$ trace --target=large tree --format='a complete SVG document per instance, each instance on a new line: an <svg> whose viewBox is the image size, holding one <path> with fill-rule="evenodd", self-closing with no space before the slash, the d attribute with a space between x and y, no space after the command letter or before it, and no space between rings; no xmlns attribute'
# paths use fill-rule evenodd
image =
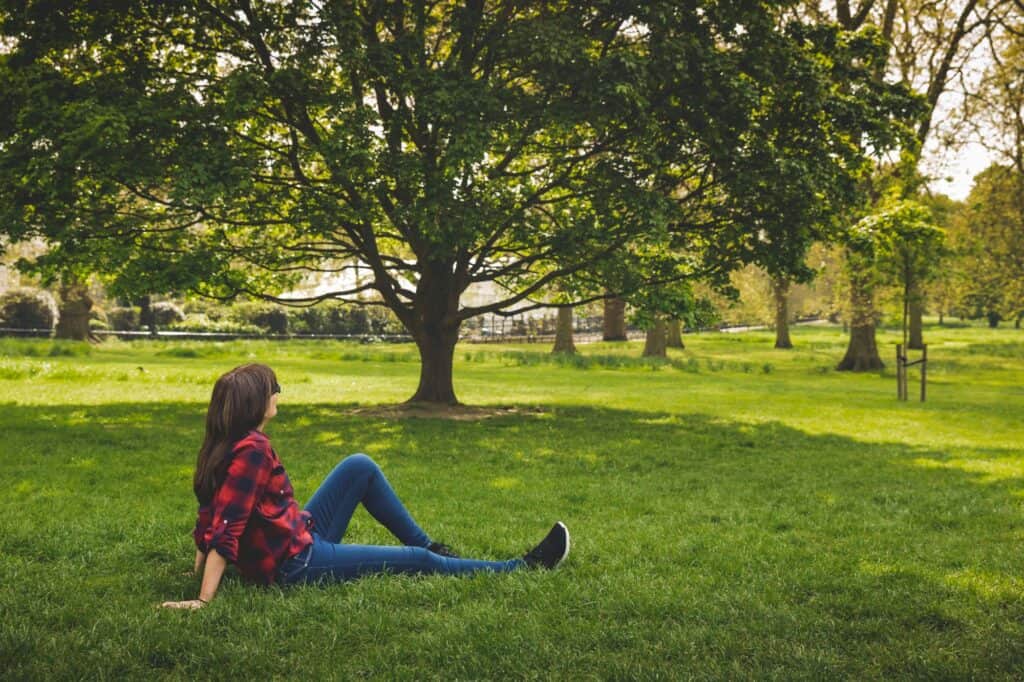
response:
<svg viewBox="0 0 1024 682"><path fill-rule="evenodd" d="M225 298L242 294L275 300L304 277L369 269L373 276L313 298L289 297L291 304L311 304L329 298L389 307L416 340L423 364L414 400L455 403L451 361L462 321L518 305L542 305L543 292L563 278L592 276L594 282L619 281L618 293L701 274L715 275L786 244L792 228L765 219L772 189L808 187L826 194L846 192L863 158L846 125L832 126L834 117L867 122L862 133L875 136L892 110L860 72L842 69L858 85L839 91L830 49L845 40L834 30L780 32L773 3L755 2L467 2L192 0L139 0L131 3L7 2L0 5L0 84L8 105L0 115L0 227L15 240L43 236L52 246L37 267L52 272L89 267L104 272L115 291L145 293L178 290ZM766 101L790 107L789 126L804 133L799 156L790 167L761 131ZM495 282L508 294L487 305L463 306L459 297L472 283Z"/></svg>

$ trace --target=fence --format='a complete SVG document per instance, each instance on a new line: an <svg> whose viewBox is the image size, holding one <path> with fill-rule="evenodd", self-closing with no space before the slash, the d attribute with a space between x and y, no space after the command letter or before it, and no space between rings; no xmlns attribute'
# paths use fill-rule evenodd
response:
<svg viewBox="0 0 1024 682"><path fill-rule="evenodd" d="M102 339L106 337L145 340L201 340L216 341L239 340L347 340L365 343L408 343L414 341L408 334L283 334L267 333L261 334L226 332L198 332L167 330L143 331L95 330L91 333L94 338ZM461 336L459 341L477 344L524 343L554 344L555 333L523 333L484 331L474 330ZM36 329L0 328L0 337L7 336L38 338L50 338L54 330ZM736 325L715 327L706 329L687 329L686 332L703 331L737 332L767 329L765 326ZM601 341L604 335L599 331L575 331L574 338L575 343L588 343ZM642 340L646 333L641 329L627 328L627 340Z"/></svg>
<svg viewBox="0 0 1024 682"><path fill-rule="evenodd" d="M281 334L267 333L263 334L220 332L195 332L170 330L144 331L93 330L91 336L100 338L111 337L146 340L156 339L172 340L206 340L217 341L243 339L289 340L294 339L357 340L363 342L390 342L394 343L411 342L413 338L409 335L379 334L347 335L341 334ZM0 336L13 336L43 338L50 338L54 330L0 328Z"/></svg>

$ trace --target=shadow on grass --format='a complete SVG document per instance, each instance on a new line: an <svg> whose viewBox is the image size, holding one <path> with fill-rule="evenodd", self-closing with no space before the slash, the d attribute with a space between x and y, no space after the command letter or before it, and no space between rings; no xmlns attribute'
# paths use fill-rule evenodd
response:
<svg viewBox="0 0 1024 682"><path fill-rule="evenodd" d="M290 405L269 431L303 502L344 455L364 451L377 459L421 523L469 555L501 557L526 546L556 517L573 528L576 549L566 571L589 599L592 616L662 638L691 637L696 649L724 664L736 653L716 648L715 640L750 641L758 660L803 647L823 655L828 672L931 675L1016 671L1024 654L1024 587L1018 549L1024 526L1020 511L1024 458L1016 450L976 450L969 455L810 434L776 423L749 425L697 415L586 408L553 408L541 414L465 422L417 419L400 421L352 417L333 405ZM29 675L53 672L27 663L39 632L68 626L69 613L101 601L111 588L129 593L126 609L187 593L195 584L179 574L187 567L194 507L189 483L202 427L202 406L166 402L100 406L2 407L5 478L14 493L0 501L0 579L8 579L32 566L40 581L0 598L2 610L22 620L21 636L2 639L3 657L14 656ZM394 542L366 517L356 517L348 541ZM580 633L576 656L602 646L602 626L596 621ZM68 647L90 647L89 618L71 619ZM33 612L29 606L40 594L71 605ZM127 669L113 658L109 667L87 668L97 676ZM687 610L707 613L699 628L684 614ZM640 618L653 618L659 627L650 633ZM608 580L634 588L607 588Z"/></svg>

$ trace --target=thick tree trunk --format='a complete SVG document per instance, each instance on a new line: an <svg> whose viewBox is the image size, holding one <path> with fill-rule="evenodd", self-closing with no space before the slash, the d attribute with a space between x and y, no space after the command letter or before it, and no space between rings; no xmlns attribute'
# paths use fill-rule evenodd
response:
<svg viewBox="0 0 1024 682"><path fill-rule="evenodd" d="M458 339L458 330L442 330L435 327L429 331L425 329L414 336L419 351L421 362L421 370L419 384L415 393L407 402L423 402L453 405L459 404L454 391L453 380L453 362L455 345Z"/></svg>
<svg viewBox="0 0 1024 682"><path fill-rule="evenodd" d="M775 324L776 338L774 348L779 349L789 349L793 347L789 333L789 298L790 282L783 277L772 277L772 287L775 306Z"/></svg>
<svg viewBox="0 0 1024 682"><path fill-rule="evenodd" d="M555 340L552 352L572 354L576 353L573 336L573 312L571 307L562 307L558 309Z"/></svg>
<svg viewBox="0 0 1024 682"><path fill-rule="evenodd" d="M422 402L458 405L453 384L453 365L454 351L458 338L460 323L456 315L459 307L459 293L452 273L453 264L448 262L437 262L426 266L418 283L412 318L403 320L417 344L421 361L420 381L416 392L407 402Z"/></svg>
<svg viewBox="0 0 1024 682"><path fill-rule="evenodd" d="M852 276L850 281L851 303L850 341L844 358L837 366L837 370L861 372L866 371L876 371L884 368L884 364L879 356L875 333L874 295L869 280L870 274Z"/></svg>
<svg viewBox="0 0 1024 682"><path fill-rule="evenodd" d="M685 349L685 345L682 338L681 321L677 319L668 320L667 327L667 346L671 348Z"/></svg>
<svg viewBox="0 0 1024 682"><path fill-rule="evenodd" d="M850 340L844 359L836 368L840 371L852 371L857 372L876 371L884 368L884 364L880 358L876 344L875 327L874 321L867 324L851 325Z"/></svg>
<svg viewBox="0 0 1024 682"><path fill-rule="evenodd" d="M1001 315L997 312L993 311L989 311L986 316L988 322L988 326L993 329L998 328L999 323L1002 319Z"/></svg>
<svg viewBox="0 0 1024 682"><path fill-rule="evenodd" d="M93 302L85 285L75 280L66 280L60 287L60 299L61 299L59 320L55 332L56 338L84 341L90 338L89 320Z"/></svg>
<svg viewBox="0 0 1024 682"><path fill-rule="evenodd" d="M625 320L625 299L617 298L604 299L603 330L603 341L623 341L627 339Z"/></svg>
<svg viewBox="0 0 1024 682"><path fill-rule="evenodd" d="M915 288L910 289L908 293L908 310L909 326L908 349L920 350L924 348L923 335L922 326L923 328L923 299L921 293Z"/></svg>
<svg viewBox="0 0 1024 682"><path fill-rule="evenodd" d="M645 347L643 353L643 357L667 357L667 353L666 346L667 342L666 325L663 319L658 318L650 329L647 329Z"/></svg>

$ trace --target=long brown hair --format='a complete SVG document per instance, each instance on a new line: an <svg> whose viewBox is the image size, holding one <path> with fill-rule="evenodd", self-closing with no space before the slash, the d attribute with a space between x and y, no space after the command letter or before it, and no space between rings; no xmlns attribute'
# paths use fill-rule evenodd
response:
<svg viewBox="0 0 1024 682"><path fill-rule="evenodd" d="M214 386L207 414L204 440L198 454L193 483L195 495L201 504L206 504L211 500L226 476L232 445L261 424L264 419L273 390L277 383L275 374L268 366L254 363L237 367L221 376Z"/></svg>

